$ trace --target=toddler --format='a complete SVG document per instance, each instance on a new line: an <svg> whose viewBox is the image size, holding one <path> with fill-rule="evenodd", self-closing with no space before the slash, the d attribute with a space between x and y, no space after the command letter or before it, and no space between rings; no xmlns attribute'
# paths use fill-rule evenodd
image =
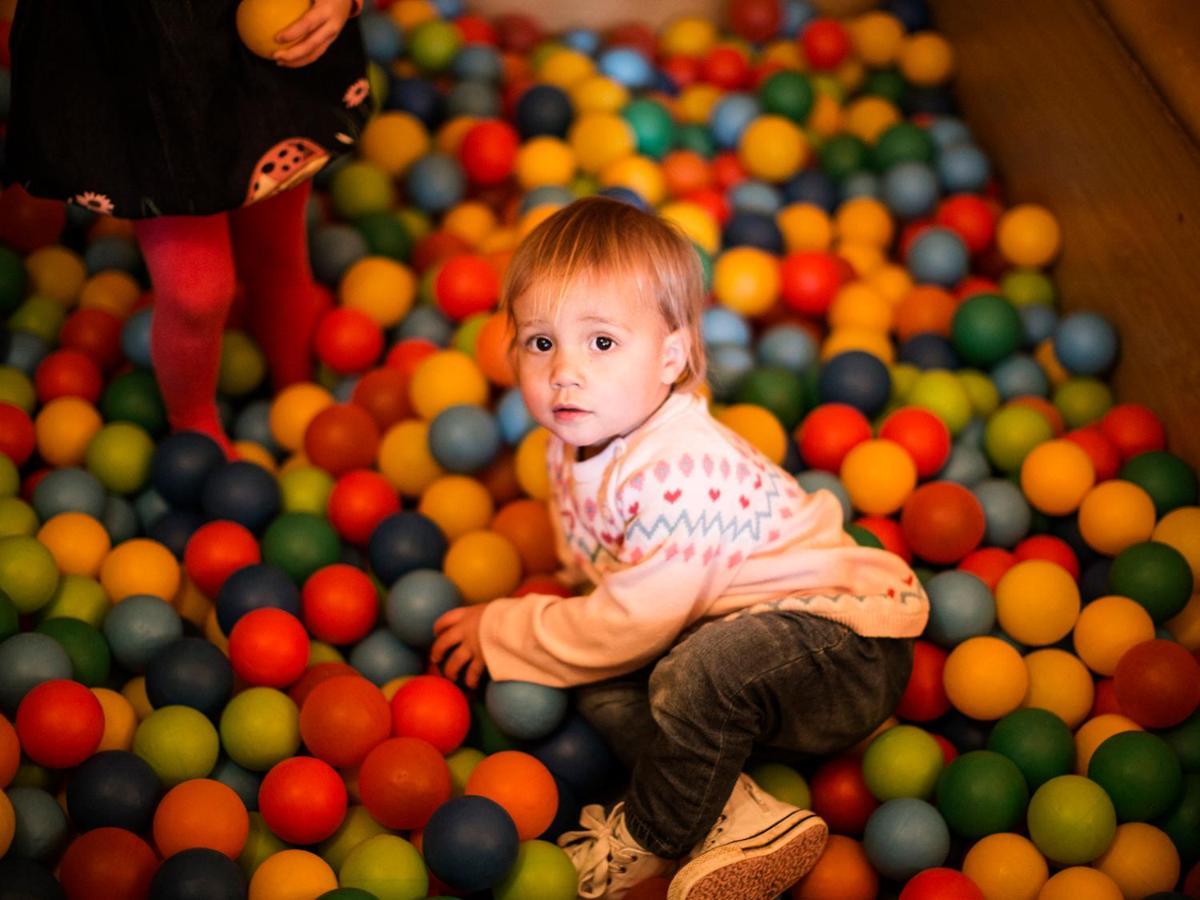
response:
<svg viewBox="0 0 1200 900"><path fill-rule="evenodd" d="M929 602L911 570L892 553L858 546L843 530L843 507L830 492L805 493L790 475L710 415L701 387L706 370L699 324L705 295L700 261L690 243L665 221L616 200L593 198L575 202L543 222L519 247L505 276L504 303L514 330L514 359L522 393L532 417L549 431L550 506L566 577L595 587L571 598L532 594L454 610L439 618L432 655L451 679L462 673L473 686L486 670L492 678L576 688L578 708L633 770L626 798L611 809L585 807L581 829L559 840L577 868L580 898L622 898L641 880L672 875L670 900L771 900L806 873L823 851L828 829L817 815L774 799L741 772L753 750L798 757L836 753L864 739L895 710L911 670L913 640L926 624Z"/></svg>

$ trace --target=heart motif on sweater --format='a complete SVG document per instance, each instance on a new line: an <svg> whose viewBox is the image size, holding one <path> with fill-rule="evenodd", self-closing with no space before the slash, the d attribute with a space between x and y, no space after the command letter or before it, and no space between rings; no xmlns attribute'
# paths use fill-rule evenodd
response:
<svg viewBox="0 0 1200 900"><path fill-rule="evenodd" d="M715 488L710 488L708 491L709 498L714 502L720 497L721 491Z"/></svg>
<svg viewBox="0 0 1200 900"><path fill-rule="evenodd" d="M727 559L727 568L733 568L742 561L742 556L741 552L736 552Z"/></svg>
<svg viewBox="0 0 1200 900"><path fill-rule="evenodd" d="M682 491L678 489L664 492L663 496L668 502L673 504L681 498Z"/></svg>
<svg viewBox="0 0 1200 900"><path fill-rule="evenodd" d="M628 507L628 513L630 517L636 516L640 506L639 502L635 502Z"/></svg>

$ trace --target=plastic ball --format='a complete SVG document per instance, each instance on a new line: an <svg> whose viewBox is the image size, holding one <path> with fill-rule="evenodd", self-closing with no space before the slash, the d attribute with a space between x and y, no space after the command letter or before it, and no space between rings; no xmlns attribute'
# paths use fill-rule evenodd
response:
<svg viewBox="0 0 1200 900"><path fill-rule="evenodd" d="M1011 208L1002 214L997 224L996 239L997 245L1004 257L1015 265L1029 267L1042 267L1053 261L1058 254L1061 243L1061 232L1057 221L1053 215L1044 208L1033 204L1022 204Z"/></svg>
<svg viewBox="0 0 1200 900"><path fill-rule="evenodd" d="M417 900L429 894L429 878L420 853L407 841L395 835L383 834L371 837L354 847L346 857L339 870L339 879L343 889L355 888L374 897L386 897L398 900Z"/></svg>
<svg viewBox="0 0 1200 900"><path fill-rule="evenodd" d="M941 647L952 648L969 638L988 634L995 621L995 602L991 591L977 576L965 572L942 572L929 579L926 588L930 603L930 615L926 635Z"/></svg>
<svg viewBox="0 0 1200 900"><path fill-rule="evenodd" d="M1135 645L1121 656L1114 673L1116 695L1122 711L1141 726L1152 728L1167 728L1177 725L1190 716L1200 702L1200 662L1184 648L1172 641L1157 639Z"/></svg>
<svg viewBox="0 0 1200 900"><path fill-rule="evenodd" d="M525 740L534 740L542 738L554 731L562 721L567 705L567 695L560 690L526 682L514 681L490 682L486 691L486 702L488 711L498 727L512 737Z"/></svg>
<svg viewBox="0 0 1200 900"><path fill-rule="evenodd" d="M984 720L999 719L1017 708L1025 695L1029 681L1028 671L1019 653L1009 644L998 638L988 636L970 637L954 648L947 659L943 677L947 695L955 708L972 718Z"/></svg>
<svg viewBox="0 0 1200 900"><path fill-rule="evenodd" d="M577 875L575 869L566 853L554 844L544 841L531 840L520 843L516 860L511 869L499 883L494 886L493 891L498 900L567 900L575 896L577 889Z"/></svg>
<svg viewBox="0 0 1200 900"><path fill-rule="evenodd" d="M1187 604L1195 585L1186 557L1169 545L1148 541L1126 547L1114 559L1108 575L1108 591L1131 598L1147 609L1155 623L1162 623L1181 612Z"/></svg>
<svg viewBox="0 0 1200 900"><path fill-rule="evenodd" d="M300 900L300 898L315 897L338 886L338 878L328 864L317 855L301 849L282 849L272 853L255 868L250 878L249 900Z"/></svg>
<svg viewBox="0 0 1200 900"><path fill-rule="evenodd" d="M206 597L215 598L229 576L238 570L261 561L261 552L254 536L247 528L234 522L226 521L213 521L203 525L193 533L187 544L183 560L186 574Z"/></svg>
<svg viewBox="0 0 1200 900"><path fill-rule="evenodd" d="M1112 480L1096 484L1084 497L1078 512L1078 524L1081 535L1089 546L1101 553L1114 556L1129 547L1148 540L1153 531L1156 517L1153 501L1144 490L1130 482Z"/></svg>
<svg viewBox="0 0 1200 900"><path fill-rule="evenodd" d="M236 25L239 36L250 51L266 59L272 59L277 52L287 49L290 45L278 42L276 36L303 16L308 8L301 0L285 3L272 4L258 0L242 0L237 7Z"/></svg>
<svg viewBox="0 0 1200 900"><path fill-rule="evenodd" d="M1110 321L1095 313L1079 312L1067 316L1058 322L1053 335L1054 354L1061 364L1071 373L1077 375L1100 375L1110 370L1115 362L1117 353L1117 335Z"/></svg>
<svg viewBox="0 0 1200 900"><path fill-rule="evenodd" d="M965 244L958 234L946 228L930 227L920 234L909 246L906 260L908 268L916 281L953 288L966 274L968 269L968 252Z"/></svg>
<svg viewBox="0 0 1200 900"><path fill-rule="evenodd" d="M486 380L472 359L459 351L445 350L430 355L419 364L410 381L410 396L413 407L423 419L432 420L441 412L449 407L461 404L481 405L487 400L488 388Z"/></svg>
<svg viewBox="0 0 1200 900"><path fill-rule="evenodd" d="M944 422L927 410L915 407L904 407L893 412L880 424L879 437L894 441L904 447L916 464L918 479L927 479L938 473L949 458L951 446L950 434Z"/></svg>
<svg viewBox="0 0 1200 900"><path fill-rule="evenodd" d="M1111 877L1125 897L1163 896L1160 892L1170 892L1179 882L1181 867L1180 855L1169 836L1160 829L1145 823L1133 822L1118 826L1112 844L1095 862L1096 869Z"/></svg>
<svg viewBox="0 0 1200 900"><path fill-rule="evenodd" d="M441 570L448 543L440 530L431 520L417 512L402 511L383 520L372 535L367 549L372 569L383 584L390 587L399 577L417 569Z"/></svg>
<svg viewBox="0 0 1200 900"><path fill-rule="evenodd" d="M729 248L718 258L714 270L713 288L718 301L735 312L747 316L757 316L767 311L779 295L780 287L780 265L771 254L755 247L742 246Z"/></svg>
<svg viewBox="0 0 1200 900"><path fill-rule="evenodd" d="M396 737L381 742L366 755L359 770L359 790L363 803L377 821L389 828L408 829L424 827L433 813L449 799L451 792L450 774L443 756L428 743L416 738Z"/></svg>
<svg viewBox="0 0 1200 900"><path fill-rule="evenodd" d="M1098 424L1105 437L1117 447L1123 462L1145 452L1165 450L1165 432L1163 424L1151 410L1138 404L1126 403L1114 406L1105 413Z"/></svg>
<svg viewBox="0 0 1200 900"><path fill-rule="evenodd" d="M1181 507L1193 506L1196 502L1198 490L1197 476L1190 466L1176 455L1162 451L1152 451L1134 456L1119 469L1118 478L1138 484L1149 494L1154 502L1157 514L1162 517Z"/></svg>
<svg viewBox="0 0 1200 900"><path fill-rule="evenodd" d="M1020 471L1021 487L1031 504L1040 511L1050 515L1065 515L1075 511L1095 482L1096 476L1090 457L1078 444L1064 438L1040 444L1028 453L1022 463Z"/></svg>
<svg viewBox="0 0 1200 900"><path fill-rule="evenodd" d="M912 725L897 725L885 731L871 742L862 758L863 774L868 787L877 799L885 801L901 797L927 798L932 794L943 766L943 756L940 748L928 731Z"/></svg>
<svg viewBox="0 0 1200 900"><path fill-rule="evenodd" d="M916 467L912 459L900 445L888 440L875 439L858 443L847 453L842 462L840 474L855 508L872 515L886 515L900 509L917 483Z"/></svg>
<svg viewBox="0 0 1200 900"><path fill-rule="evenodd" d="M1095 694L1092 676L1083 663L1075 656L1067 651L1052 648L1031 652L1024 658L1029 672L1030 685L1022 706L1050 709L1071 727L1077 727L1087 718L1093 707Z"/></svg>
<svg viewBox="0 0 1200 900"><path fill-rule="evenodd" d="M795 434L799 450L806 463L812 467L832 472L838 472L847 453L854 447L872 438L870 423L865 415L857 408L845 403L823 403L805 417ZM905 446L897 441L898 446Z"/></svg>
<svg viewBox="0 0 1200 900"><path fill-rule="evenodd" d="M1050 860L1061 865L1075 865L1091 862L1108 848L1116 832L1116 816L1112 802L1102 788L1094 782L1077 775L1062 775L1048 781L1038 788L1030 801L1027 815L1030 837L1039 850Z"/></svg>
<svg viewBox="0 0 1200 900"><path fill-rule="evenodd" d="M1070 900L1074 898L1086 896L1098 900L1122 900L1124 895L1117 884L1107 875L1094 868L1083 866L1072 866L1058 872L1047 881L1038 894L1038 900Z"/></svg>
<svg viewBox="0 0 1200 900"><path fill-rule="evenodd" d="M195 848L176 853L163 861L150 883L150 897L154 900L197 900L201 897L218 897L245 896L247 889L247 878L236 861L217 851L205 848Z"/></svg>
<svg viewBox="0 0 1200 900"><path fill-rule="evenodd" d="M315 638L337 645L351 644L365 636L374 625L378 611L378 602L376 589L366 574L352 566L339 563L326 566L316 571L305 581L301 596L302 618L307 629Z"/></svg>
<svg viewBox="0 0 1200 900"><path fill-rule="evenodd" d="M990 750L979 750L963 754L949 764L937 784L937 805L952 831L967 838L976 838L1011 830L1016 826L1025 810L1029 795L1021 770L1004 755Z"/></svg>
<svg viewBox="0 0 1200 900"><path fill-rule="evenodd" d="M218 624L222 632L228 636L241 618L253 610L265 608L277 608L296 615L300 614L301 606L300 593L292 579L278 566L265 563L248 565L236 570L225 579L216 598L216 611Z"/></svg>
<svg viewBox="0 0 1200 900"><path fill-rule="evenodd" d="M839 834L830 834L825 850L809 873L790 889L789 900L818 900L830 896L840 896L848 900L869 900L877 896L879 879L860 843L847 836Z"/></svg>
<svg viewBox="0 0 1200 900"><path fill-rule="evenodd" d="M141 838L123 829L103 827L85 833L74 839L63 854L58 870L58 877L68 897L86 897L104 900L146 896L159 861L153 849Z"/></svg>
<svg viewBox="0 0 1200 900"><path fill-rule="evenodd" d="M208 779L194 779L177 784L163 796L154 814L153 833L156 846L163 857L170 857L182 851L197 848L213 849L234 860L244 846L249 827L247 811L241 800L233 790L220 782Z"/></svg>
<svg viewBox="0 0 1200 900"><path fill-rule="evenodd" d="M1179 759L1169 744L1161 738L1148 732L1134 731L1113 735L1100 744L1092 755L1088 767L1088 777L1101 786L1112 800L1119 822L1148 821L1166 814L1178 801L1183 783L1183 774Z"/></svg>
<svg viewBox="0 0 1200 900"><path fill-rule="evenodd" d="M226 464L212 472L204 482L201 504L203 510L210 518L231 520L258 534L279 514L281 500L279 487L273 476L261 467L252 463L239 461ZM141 591L148 594L154 591Z"/></svg>
<svg viewBox="0 0 1200 900"><path fill-rule="evenodd" d="M300 621L292 614L279 609L267 607L253 610L242 616L229 634L229 655L233 670L241 679L252 685L284 687L295 681L303 672L308 663L309 653L308 635Z"/></svg>
<svg viewBox="0 0 1200 900"><path fill-rule="evenodd" d="M452 681L436 676L417 676L408 680L396 691L391 700L392 734L397 737L418 738L432 745L444 755L456 750L466 736L470 723L470 711L464 694Z"/></svg>
<svg viewBox="0 0 1200 900"><path fill-rule="evenodd" d="M494 417L481 407L470 404L459 404L442 409L432 420L429 431L429 448L436 462L449 472L470 473L479 471L493 461L500 447L500 437L499 428Z"/></svg>
<svg viewBox="0 0 1200 900"><path fill-rule="evenodd" d="M922 900L922 898L939 898L939 900L982 900L984 894L972 880L957 870L943 867L937 867L920 872L906 883L900 895L903 900Z"/></svg>
<svg viewBox="0 0 1200 900"><path fill-rule="evenodd" d="M299 718L300 736L312 754L337 768L347 768L359 765L370 751L387 739L391 732L391 715L387 704L378 688L364 678L350 675L332 677L316 686L304 701Z"/></svg>
<svg viewBox="0 0 1200 900"><path fill-rule="evenodd" d="M444 568L446 575L456 586L467 603L477 603L509 595L519 582L521 574L520 557L510 541L493 531L481 530L463 535L451 544L446 554Z"/></svg>
<svg viewBox="0 0 1200 900"><path fill-rule="evenodd" d="M1143 730L1137 723L1118 712L1098 713L1088 720L1077 730L1074 738L1075 748L1075 773L1081 775L1085 775L1090 764L1091 757L1099 746L1110 737L1118 733Z"/></svg>
<svg viewBox="0 0 1200 900"><path fill-rule="evenodd" d="M493 886L503 878L516 860L519 844L517 830L511 818L500 805L485 797L465 796L447 801L433 814L424 830L423 841L426 863L432 873L452 886L468 892Z"/></svg>
<svg viewBox="0 0 1200 900"><path fill-rule="evenodd" d="M508 813L516 827L520 840L531 840L544 832L553 821L558 805L558 793L553 777L543 763L526 753L515 751L502 751L488 756L474 767L465 785L465 796L484 796L496 802Z"/></svg>
<svg viewBox="0 0 1200 900"><path fill-rule="evenodd" d="M293 757L277 764L268 771L261 784L259 795L259 808L267 825L273 833L286 842L297 844L312 844L328 838L342 822L347 809L347 792L341 776L328 764L316 758Z"/></svg>
<svg viewBox="0 0 1200 900"><path fill-rule="evenodd" d="M201 712L190 707L178 706L167 706L153 710L138 726L133 743L133 751L153 768L164 786L169 787L192 778L204 778L210 773L217 760L219 745L217 730Z"/></svg>
<svg viewBox="0 0 1200 900"><path fill-rule="evenodd" d="M990 368L1010 355L1022 346L1023 328L1020 316L1013 305L1005 298L992 294L979 294L964 301L955 312L951 328L951 335L955 349L968 364L985 369Z"/></svg>
<svg viewBox="0 0 1200 900"><path fill-rule="evenodd" d="M59 582L59 574L54 556L45 547L32 537L15 535L0 538L0 590L6 594L20 613L32 613L42 608L51 601Z"/></svg>
<svg viewBox="0 0 1200 900"><path fill-rule="evenodd" d="M397 579L390 589L385 602L385 614L389 628L408 645L421 648L430 646L433 641L433 624L443 613L463 604L457 588L443 573L429 569L420 569L408 573Z"/></svg>
<svg viewBox="0 0 1200 900"><path fill-rule="evenodd" d="M1100 675L1112 675L1125 652L1136 645L1152 640L1155 634L1154 623L1149 614L1140 604L1124 596L1103 596L1083 607L1075 627L1073 637L1075 651L1091 670Z"/></svg>
<svg viewBox="0 0 1200 900"><path fill-rule="evenodd" d="M1030 840L1018 834L999 833L986 836L971 847L962 862L962 872L982 890L985 896L1006 898L1035 897L1050 875L1045 859Z"/></svg>
<svg viewBox="0 0 1200 900"><path fill-rule="evenodd" d="M103 710L94 695L83 685L71 680L48 680L34 687L23 697L17 709L15 727L24 753L36 763L52 768L72 768L94 753L103 733Z"/></svg>
<svg viewBox="0 0 1200 900"><path fill-rule="evenodd" d="M901 523L907 543L918 556L933 563L946 564L956 562L977 547L984 534L985 525L984 510L978 499L966 488L948 481L937 481L916 488L905 500L901 513Z"/></svg>
<svg viewBox="0 0 1200 900"><path fill-rule="evenodd" d="M988 456L999 469L1005 472L1015 472L1019 470L1026 456L1037 446L1051 439L1053 432L1051 425L1042 414L1030 408L1010 404L1002 408L988 418L984 436L984 446Z"/></svg>
<svg viewBox="0 0 1200 900"><path fill-rule="evenodd" d="M316 415L334 402L329 392L315 384L299 383L288 386L278 393L271 404L269 420L271 434L278 445L287 450L298 450L302 448L308 426Z"/></svg>
<svg viewBox="0 0 1200 900"><path fill-rule="evenodd" d="M1040 560L1028 560L1015 565L1003 575L996 587L997 620L1005 632L1023 644L1042 646L1054 643L1067 635L1074 626L1080 611L1080 599L1078 587L1068 572L1056 564Z"/></svg>
<svg viewBox="0 0 1200 900"><path fill-rule="evenodd" d="M22 700L30 690L43 683L58 679L70 679L72 675L71 660L63 647L52 638L43 634L23 633L11 636L0 644L0 704L9 716L15 715Z"/></svg>
<svg viewBox="0 0 1200 900"><path fill-rule="evenodd" d="M863 846L874 868L886 877L902 881L923 870L941 865L950 852L950 835L945 822L934 807L922 800L911 798L898 798L886 802L871 815L864 832Z"/></svg>

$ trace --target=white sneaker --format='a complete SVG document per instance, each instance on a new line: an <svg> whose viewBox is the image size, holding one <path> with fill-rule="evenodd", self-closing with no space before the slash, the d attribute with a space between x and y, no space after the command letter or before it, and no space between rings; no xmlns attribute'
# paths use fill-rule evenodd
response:
<svg viewBox="0 0 1200 900"><path fill-rule="evenodd" d="M626 830L623 803L617 803L605 819L604 808L597 804L585 806L581 814L582 830L562 834L557 841L574 864L578 877L578 895L581 900L622 900L633 887L645 880L666 875L674 869L675 863L657 856L639 845Z"/></svg>
<svg viewBox="0 0 1200 900"><path fill-rule="evenodd" d="M823 852L828 835L827 824L815 813L781 802L764 791L744 773L739 778L723 810L707 836L693 851L670 884L667 900L773 900L811 870Z"/></svg>

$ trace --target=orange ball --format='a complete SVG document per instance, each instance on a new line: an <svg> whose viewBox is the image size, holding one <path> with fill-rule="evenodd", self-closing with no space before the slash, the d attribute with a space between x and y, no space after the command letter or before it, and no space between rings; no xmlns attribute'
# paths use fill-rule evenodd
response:
<svg viewBox="0 0 1200 900"><path fill-rule="evenodd" d="M372 467L380 441L379 427L369 411L355 404L335 404L324 409L315 416L306 429L304 439L304 453L311 462L336 476L352 470Z"/></svg>
<svg viewBox="0 0 1200 900"><path fill-rule="evenodd" d="M372 749L390 736L392 724L391 710L380 689L367 679L357 675L336 675L317 684L306 696L300 711L300 733L305 745L313 755L337 768L357 767Z"/></svg>
<svg viewBox="0 0 1200 900"><path fill-rule="evenodd" d="M523 497L508 503L494 516L490 528L510 540L520 556L525 574L553 573L559 566L555 545L555 537L546 502Z"/></svg>
<svg viewBox="0 0 1200 900"><path fill-rule="evenodd" d="M398 422L411 416L411 406L408 395L408 377L398 369L384 366L367 373L358 382L352 395L352 402L366 410L374 420L381 432Z"/></svg>
<svg viewBox="0 0 1200 900"><path fill-rule="evenodd" d="M873 900L878 891L878 877L871 865L862 844L852 838L837 834L831 834L822 855L812 870L792 888L789 894L790 900L824 900L835 897L839 900Z"/></svg>
<svg viewBox="0 0 1200 900"><path fill-rule="evenodd" d="M15 775L20 763L20 746L16 731L10 720L0 713L0 789L7 787Z"/></svg>
<svg viewBox="0 0 1200 900"><path fill-rule="evenodd" d="M936 481L916 488L904 503L901 515L901 524L904 536L913 553L927 561L939 564L951 564L960 560L978 546L983 537L986 525L983 509L979 500L970 490L957 483L948 481Z"/></svg>
<svg viewBox="0 0 1200 900"><path fill-rule="evenodd" d="M478 763L467 780L464 794L484 796L496 802L508 812L516 825L520 841L531 840L543 833L553 820L558 806L558 791L553 777L543 763L531 755L518 751L501 751L486 758Z"/></svg>
<svg viewBox="0 0 1200 900"><path fill-rule="evenodd" d="M153 837L160 854L165 858L184 850L195 848L213 849L236 861L245 844L249 828L249 817L245 806L236 792L224 783L211 779L199 778L182 782L167 792L156 809L153 822Z"/></svg>
<svg viewBox="0 0 1200 900"><path fill-rule="evenodd" d="M487 379L500 387L508 388L516 385L516 375L511 361L510 348L514 337L506 312L495 312L490 315L477 335L475 347L475 361Z"/></svg>
<svg viewBox="0 0 1200 900"><path fill-rule="evenodd" d="M903 342L920 333L930 332L945 337L949 337L954 314L959 305L951 293L939 287L928 285L920 285L913 288L897 305L893 311L892 326L896 333L897 339Z"/></svg>

